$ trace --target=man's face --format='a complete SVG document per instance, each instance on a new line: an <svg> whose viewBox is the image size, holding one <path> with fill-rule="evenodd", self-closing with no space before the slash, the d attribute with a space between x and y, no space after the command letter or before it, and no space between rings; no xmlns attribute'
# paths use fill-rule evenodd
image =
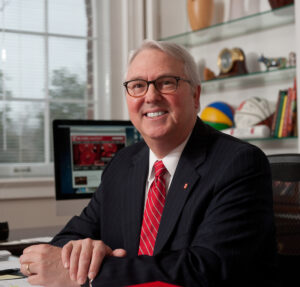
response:
<svg viewBox="0 0 300 287"><path fill-rule="evenodd" d="M162 94L156 90L153 84L150 84L148 91L142 98L134 98L127 94L127 102L130 118L135 127L138 129L149 146L154 141L168 144L172 143L175 147L183 142L192 129L195 123L199 105L200 87L193 89L188 82L180 80L176 91L169 94ZM162 76L176 76L187 79L184 73L184 64L180 61L159 50L153 49L146 49L139 53L132 62L128 70L126 81L136 79L142 79L148 81L155 80Z"/></svg>

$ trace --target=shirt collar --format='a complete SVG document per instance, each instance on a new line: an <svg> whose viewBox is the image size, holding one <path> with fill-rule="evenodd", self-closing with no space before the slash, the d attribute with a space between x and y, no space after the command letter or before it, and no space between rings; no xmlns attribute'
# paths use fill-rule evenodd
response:
<svg viewBox="0 0 300 287"><path fill-rule="evenodd" d="M148 178L148 182L152 182L153 181L155 176L154 169L153 167L155 162L158 160L162 160L163 163L171 177L172 178L174 174L179 160L183 150L186 145L187 142L190 137L191 133L189 135L184 142L183 142L169 153L162 159L158 159L151 149L150 148L149 157L149 167Z"/></svg>

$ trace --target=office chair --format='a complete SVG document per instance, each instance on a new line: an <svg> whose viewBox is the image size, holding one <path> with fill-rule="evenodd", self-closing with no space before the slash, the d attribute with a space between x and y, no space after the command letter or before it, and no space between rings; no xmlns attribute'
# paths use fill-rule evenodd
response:
<svg viewBox="0 0 300 287"><path fill-rule="evenodd" d="M299 274L300 270L300 154L278 154L276 155L269 155L268 157L270 164L272 176L273 194L274 212L275 220L279 262L279 278L280 276L282 286L300 286L300 278Z"/></svg>

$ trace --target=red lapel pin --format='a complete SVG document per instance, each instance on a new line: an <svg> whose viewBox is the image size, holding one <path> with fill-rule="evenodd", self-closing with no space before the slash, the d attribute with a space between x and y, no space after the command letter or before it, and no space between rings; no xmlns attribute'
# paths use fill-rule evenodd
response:
<svg viewBox="0 0 300 287"><path fill-rule="evenodd" d="M184 185L184 189L187 189L188 185L188 183L185 183Z"/></svg>

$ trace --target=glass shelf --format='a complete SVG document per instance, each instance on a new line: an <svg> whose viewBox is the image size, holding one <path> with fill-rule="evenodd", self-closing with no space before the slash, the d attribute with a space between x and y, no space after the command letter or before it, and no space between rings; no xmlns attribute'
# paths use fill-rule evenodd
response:
<svg viewBox="0 0 300 287"><path fill-rule="evenodd" d="M290 79L292 80L296 75L296 66L293 66L280 69L276 69L267 71L263 71L235 76L228 77L224 78L217 78L212 80L206 81L202 81L203 92L208 92L225 89L234 88L243 88L264 85L269 82L275 82L273 81L280 82L285 81Z"/></svg>
<svg viewBox="0 0 300 287"><path fill-rule="evenodd" d="M265 142L272 141L278 141L291 140L295 140L299 137L295 136L292 136L288 137L284 137L280 138L274 137L258 138L244 139L243 140L251 142L249 141L267 141Z"/></svg>
<svg viewBox="0 0 300 287"><path fill-rule="evenodd" d="M242 35L272 28L277 26L281 26L289 24L295 22L294 9L294 5L293 4L285 6L279 8L258 13L226 22L217 24L206 28L195 31L192 31L159 39L162 41L171 41L184 46L190 47L222 40Z"/></svg>

